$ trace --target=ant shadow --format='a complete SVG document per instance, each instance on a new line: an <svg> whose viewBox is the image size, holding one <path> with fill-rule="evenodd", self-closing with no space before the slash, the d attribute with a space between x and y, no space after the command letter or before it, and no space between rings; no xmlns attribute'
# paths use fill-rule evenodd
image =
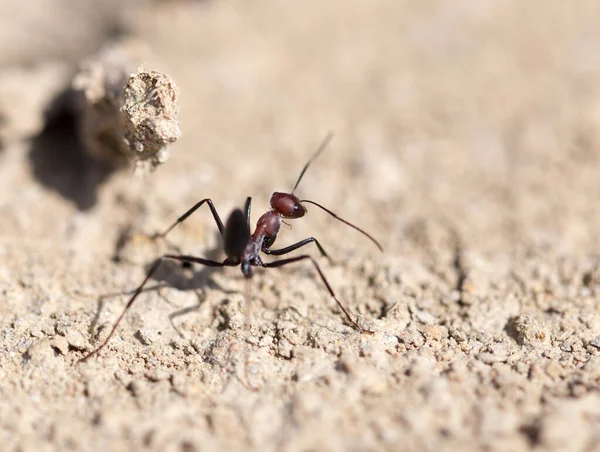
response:
<svg viewBox="0 0 600 452"><path fill-rule="evenodd" d="M75 107L75 93L67 89L55 97L52 101L48 110L45 114L45 124L43 130L36 136L32 138L30 150L28 156L34 178L43 186L57 192L63 197L73 202L80 211L90 210L97 203L97 191L99 186L107 180L115 170L116 166L108 164L93 157L87 152L78 130L78 113Z"/></svg>
<svg viewBox="0 0 600 452"><path fill-rule="evenodd" d="M168 316L170 324L180 337L184 337L184 335L174 322L177 318L199 310L206 299L206 288L216 290L228 295L236 294L239 292L225 289L211 279L212 274L222 269L214 267L203 267L199 270L194 270L193 264L176 262L165 258L150 278L158 284L143 288L139 293L156 292L168 305L174 305L160 291L164 288L174 288L181 291L194 291L198 299L197 303L177 310ZM90 335L96 331L101 314L105 306L105 300L126 295L132 297L138 288L121 292L115 292L102 295L98 298L98 307L89 328ZM112 261L118 263L123 262L119 253L131 238L132 234L131 228L127 227L121 231ZM213 260L218 260L222 254L222 246L219 242L218 245L208 250L204 257ZM146 274L154 266L158 258L145 265ZM172 244L167 243L169 247L180 253L180 249ZM218 240L221 240L221 236L217 234ZM190 276L189 270L193 272Z"/></svg>

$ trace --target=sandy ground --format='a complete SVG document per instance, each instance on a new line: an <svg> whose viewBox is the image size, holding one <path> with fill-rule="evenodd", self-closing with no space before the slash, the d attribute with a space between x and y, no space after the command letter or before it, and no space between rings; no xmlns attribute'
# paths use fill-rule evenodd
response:
<svg viewBox="0 0 600 452"><path fill-rule="evenodd" d="M16 2L0 1L0 442L2 451L87 450L257 450L298 451L379 450L600 451L600 58L600 3L514 0L325 2L229 1L130 2L117 8L117 2ZM253 196L253 222L267 208L271 192L290 190L304 162L329 130L336 132L332 144L308 172L297 194L322 203L365 228L385 244L383 255L363 237L314 208L280 233L279 246L310 236L316 236L336 261L331 265L309 246L344 304L377 334L361 334L348 325L309 263L257 272L252 282L252 306L248 317L244 305L245 282L238 269L214 270L165 265L148 291L126 316L116 335L98 357L78 365L77 360L104 338L126 302L128 295L100 296L135 289L148 267L168 246L143 237L165 228L197 200L211 196L223 217ZM151 49L144 66L168 73L181 88L181 138L171 149L171 159L145 180L133 177L130 171L111 172L85 156L67 115L45 125L43 113L81 60L121 33L136 36ZM209 211L202 209L171 235L169 241L191 255L219 257L220 244Z"/></svg>

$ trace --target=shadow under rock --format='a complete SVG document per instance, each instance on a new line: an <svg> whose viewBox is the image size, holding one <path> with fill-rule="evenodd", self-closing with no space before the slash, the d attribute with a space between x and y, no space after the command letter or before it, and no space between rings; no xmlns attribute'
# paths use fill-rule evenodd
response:
<svg viewBox="0 0 600 452"><path fill-rule="evenodd" d="M36 180L45 187L55 191L65 198L73 202L82 211L91 209L97 201L97 188L110 177L116 167L99 160L87 153L78 132L77 117L72 105L72 92L66 91L55 98L46 114L46 121L43 131L32 139L29 158L33 174Z"/></svg>

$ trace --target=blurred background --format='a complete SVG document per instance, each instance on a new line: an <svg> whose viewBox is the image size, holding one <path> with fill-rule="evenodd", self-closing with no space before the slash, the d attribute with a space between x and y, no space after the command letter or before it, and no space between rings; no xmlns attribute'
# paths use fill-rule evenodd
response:
<svg viewBox="0 0 600 452"><path fill-rule="evenodd" d="M30 164L4 178L3 228L15 227L27 208L64 229L74 203L79 210L102 209L116 193L114 178L102 173L86 174L81 156L55 149L40 136L48 109L80 64L108 44L135 36L145 48L138 65L170 75L180 88L181 139L172 147L172 159L145 182L143 201L169 218L201 197L213 196L225 212L254 195L257 212L265 209L270 192L290 188L304 162L329 129L336 133L333 143L301 185L302 195L323 202L375 231L391 250L402 246L403 233L415 222L446 222L481 250L507 250L542 239L565 251L586 250L598 245L597 214L592 202L600 189L596 177L600 111L597 83L599 67L596 3L583 1L573 5L486 1L461 3L425 2L417 7L408 2L303 3L299 8L283 2L231 3L196 1L77 2L49 0L22 4L1 2L0 55L3 144L29 147ZM315 215L313 227L327 235L328 226ZM122 219L103 225L103 236ZM108 200L96 206L98 195ZM46 223L37 233L48 234ZM17 202L19 213L9 206Z"/></svg>
<svg viewBox="0 0 600 452"><path fill-rule="evenodd" d="M198 200L210 196L224 219L249 196L253 197L253 222L267 209L271 192L291 190L299 172L328 131L335 133L332 143L307 172L296 194L321 203L376 236L387 250L383 256L362 236L309 205L307 217L283 228L277 243L282 246L315 235L343 268L327 268L334 283L367 319L397 303L411 268L419 267L453 295L423 304L444 318L469 265L472 285L485 303L464 308L461 317L473 332L488 329L504 339L507 318L523 310L550 316L550 309L561 309L540 295L553 284L598 285L600 166L600 2L593 0L570 2L537 0L393 1L270 1L30 0L26 2L0 1L0 286L5 286L2 315L24 317L34 323L52 313L67 316L74 325L84 325L96 311L96 295L134 287L159 249L151 244L124 246L119 239L164 229ZM81 63L109 45L134 39L143 50L134 65L169 74L180 89L180 139L170 147L170 159L146 177L134 177L130 168L113 169L89 156L78 135L72 111L64 110L61 97ZM220 247L209 211L200 211L172 236L185 253L206 255ZM300 290L311 271L290 269L282 275L258 276L259 287L284 286L279 293L260 296L267 308ZM537 444L540 433L528 437L518 424L508 434L516 451ZM517 283L524 291L515 312L505 293L488 292ZM382 283L379 294L360 304L363 281ZM597 295L586 298L590 335L596 326ZM437 437L414 426L415 450ZM233 271L218 282L243 293L243 283ZM113 262L121 244L130 266ZM310 306L330 314L332 307L318 300ZM366 446L389 447L383 435ZM120 305L110 308L105 321L115 318ZM339 437L330 450L349 444ZM574 331L583 327L577 322L563 330ZM254 445L266 440L257 432ZM464 251L468 264L458 262Z"/></svg>

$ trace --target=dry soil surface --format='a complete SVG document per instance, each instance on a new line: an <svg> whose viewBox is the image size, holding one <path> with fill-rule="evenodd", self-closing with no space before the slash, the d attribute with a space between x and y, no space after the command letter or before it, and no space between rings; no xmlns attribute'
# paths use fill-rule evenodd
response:
<svg viewBox="0 0 600 452"><path fill-rule="evenodd" d="M366 450L600 451L600 89L600 1L565 2L541 0L392 1L244 1L16 2L5 0L0 3L0 441L2 451L85 450L218 450L317 451ZM45 123L44 115L78 63L108 41L124 35L138 37L150 50L143 66L170 74L181 90L181 138L171 149L171 159L146 178L134 178L129 170L111 172L86 155L73 131L74 118L62 113ZM238 269L212 270L165 264L99 356L78 364L106 335L153 260L167 249L222 259L215 223L204 207L171 234L168 243L152 241L145 236L164 229L196 201L210 196L223 217L253 196L253 223L267 208L271 192L290 190L302 166L329 129L336 133L332 143L305 175L297 195L322 203L374 234L386 247L383 254L361 235L311 205L305 218L283 225L277 246L314 235L334 259L330 265L312 244L304 249L316 259L342 302L373 335L361 333L348 324L309 262L254 272L250 310L245 307L246 283Z"/></svg>

